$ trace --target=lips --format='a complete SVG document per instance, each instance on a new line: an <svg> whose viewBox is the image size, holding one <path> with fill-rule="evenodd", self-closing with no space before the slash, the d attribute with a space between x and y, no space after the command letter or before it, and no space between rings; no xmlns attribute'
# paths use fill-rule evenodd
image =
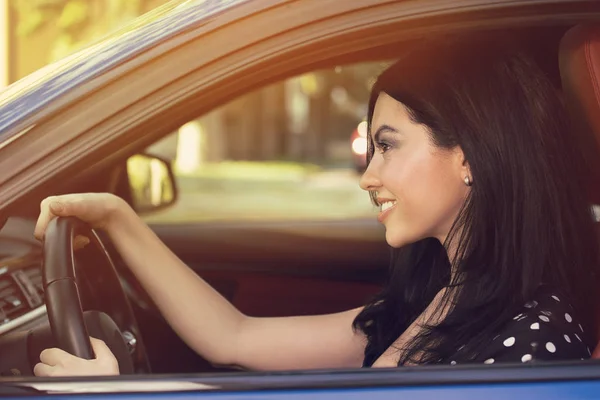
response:
<svg viewBox="0 0 600 400"><path fill-rule="evenodd" d="M396 200L381 199L381 202L378 198L378 202L381 206L380 205L380 210L381 210L378 216L378 221L382 223L385 219L392 211L396 206Z"/></svg>

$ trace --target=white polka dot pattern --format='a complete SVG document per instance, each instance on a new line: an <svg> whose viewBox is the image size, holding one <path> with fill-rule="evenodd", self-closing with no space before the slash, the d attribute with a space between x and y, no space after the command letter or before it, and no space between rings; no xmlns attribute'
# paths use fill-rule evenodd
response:
<svg viewBox="0 0 600 400"><path fill-rule="evenodd" d="M584 331L584 326L575 319L573 309L568 300L560 294L546 293L545 296L541 296L527 302L520 313L511 318L505 327L493 335L494 339L476 359L485 364L519 361L523 363L551 360L575 360L586 359L590 356L588 347L584 343L581 335ZM452 363L463 362L455 358Z"/></svg>
<svg viewBox="0 0 600 400"><path fill-rule="evenodd" d="M536 363L546 361L577 360L584 360L590 358L591 350L597 343L587 343L586 326L581 324L577 317L578 313L574 310L567 297L543 284L535 293L533 297L519 308L515 309L512 315L505 316L506 320L497 330L489 332L489 338L473 346L463 338L458 339L455 352L441 358L437 362L443 362L453 365L457 365L476 362L487 364L510 363ZM364 366L370 366L366 360Z"/></svg>
<svg viewBox="0 0 600 400"><path fill-rule="evenodd" d="M533 308L537 307L538 303L537 301L532 301L527 303L526 302L525 307L530 309Z"/></svg>
<svg viewBox="0 0 600 400"><path fill-rule="evenodd" d="M565 313L565 317L566 321L570 323L572 322L572 318L570 314L569 313Z"/></svg>

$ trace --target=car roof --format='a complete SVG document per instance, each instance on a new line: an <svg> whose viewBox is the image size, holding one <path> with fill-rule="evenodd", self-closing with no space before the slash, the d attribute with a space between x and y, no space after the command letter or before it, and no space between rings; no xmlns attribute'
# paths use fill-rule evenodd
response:
<svg viewBox="0 0 600 400"><path fill-rule="evenodd" d="M48 65L5 88L0 94L0 141L7 140L6 131L17 122L41 109L46 105L67 92L124 62L142 52L191 28L207 22L227 10L252 0L173 0L158 8L139 17L123 28L105 37L93 44L63 59Z"/></svg>

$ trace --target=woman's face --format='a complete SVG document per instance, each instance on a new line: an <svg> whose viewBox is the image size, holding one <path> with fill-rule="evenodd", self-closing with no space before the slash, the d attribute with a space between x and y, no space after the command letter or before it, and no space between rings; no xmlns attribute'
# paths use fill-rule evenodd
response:
<svg viewBox="0 0 600 400"><path fill-rule="evenodd" d="M443 243L470 189L465 183L465 176L471 177L462 152L458 146L450 150L437 147L433 144L428 126L413 123L405 106L385 93L381 93L376 103L371 124L371 133L375 149L374 155L360 182L361 189L376 192L380 212L378 218L386 227L386 240L391 247L400 247L430 237L435 237Z"/></svg>

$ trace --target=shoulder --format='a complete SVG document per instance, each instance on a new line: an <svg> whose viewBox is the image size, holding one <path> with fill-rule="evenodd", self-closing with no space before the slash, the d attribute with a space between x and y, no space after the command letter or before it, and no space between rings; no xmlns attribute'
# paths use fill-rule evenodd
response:
<svg viewBox="0 0 600 400"><path fill-rule="evenodd" d="M586 341L587 336L582 324L578 321L574 310L566 297L548 287L541 287L536 294L535 298L524 305L520 313L506 323L497 336L491 339L490 344L474 361L487 363L508 362L555 361L562 360L585 359L590 357L591 353L590 343Z"/></svg>

